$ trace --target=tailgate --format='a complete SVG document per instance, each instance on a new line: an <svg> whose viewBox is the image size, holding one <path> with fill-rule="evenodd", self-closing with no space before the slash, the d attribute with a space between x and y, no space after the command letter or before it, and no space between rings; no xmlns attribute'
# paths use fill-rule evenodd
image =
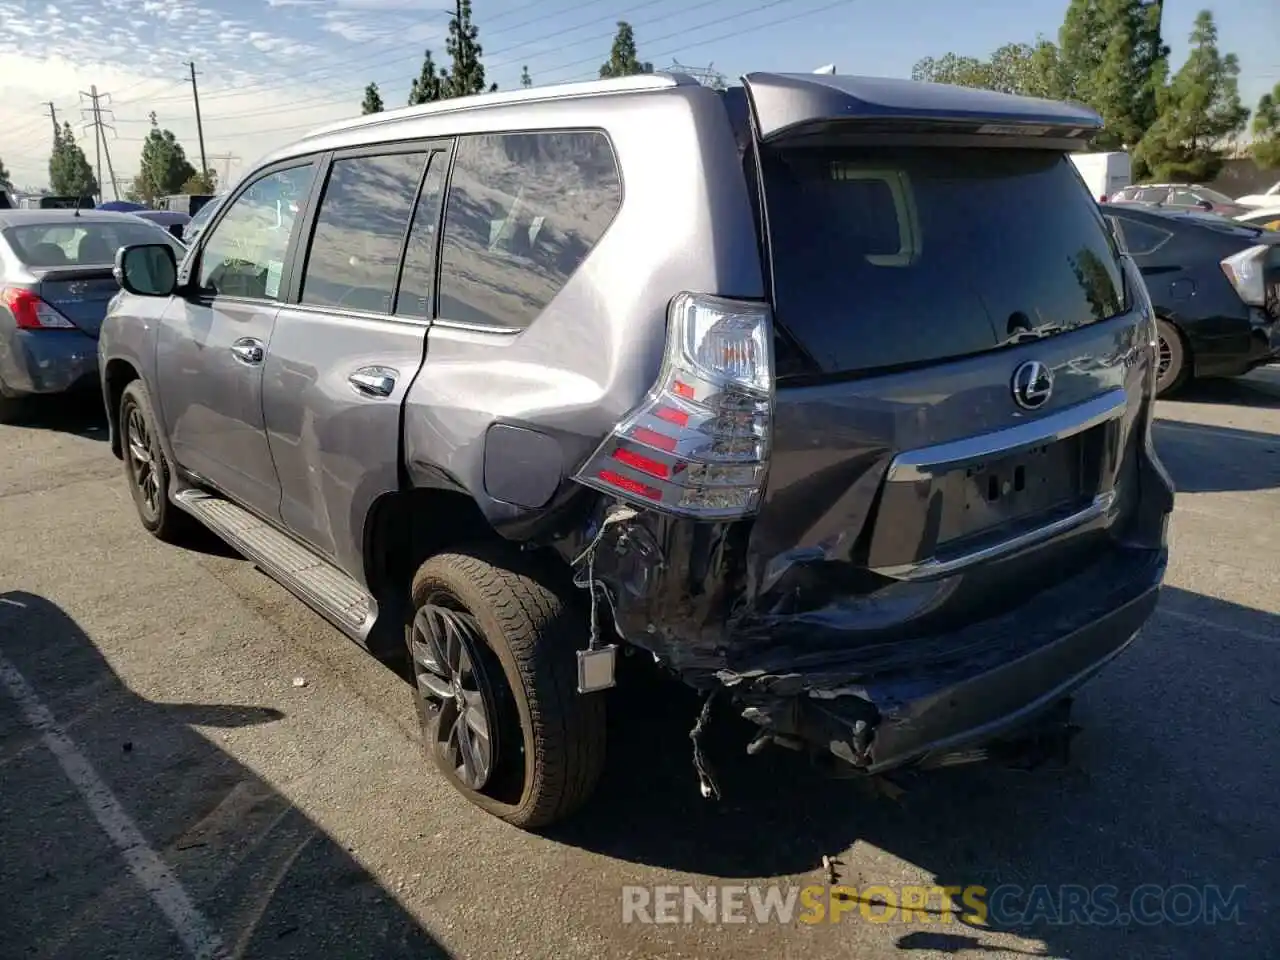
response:
<svg viewBox="0 0 1280 960"><path fill-rule="evenodd" d="M109 302L120 290L110 268L86 268L82 269L53 269L33 272L39 277L38 295L84 332L96 338L106 314Z"/></svg>
<svg viewBox="0 0 1280 960"><path fill-rule="evenodd" d="M1153 356L1141 280L1122 258L1062 145L1072 137L1056 104L920 85L864 83L853 78L788 79L784 98L776 80L751 84L755 112L756 152L767 226L775 322L808 357L808 373L778 381L768 490L751 538L766 572L755 613L802 615L816 636L827 627L838 644L857 631L887 639L960 627L1025 603L1044 587L1100 561L1134 509L1149 412Z"/></svg>

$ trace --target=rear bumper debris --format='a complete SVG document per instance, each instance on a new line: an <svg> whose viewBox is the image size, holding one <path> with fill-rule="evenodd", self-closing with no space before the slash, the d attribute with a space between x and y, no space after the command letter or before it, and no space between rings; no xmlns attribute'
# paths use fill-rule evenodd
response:
<svg viewBox="0 0 1280 960"><path fill-rule="evenodd" d="M918 660L915 666L849 675L842 681L830 663L819 672L722 677L747 717L762 727L756 746L765 742L830 753L872 776L908 766L933 767L1014 754L1030 740L1072 734L1065 707L1072 693L1130 645L1155 608L1168 554L1152 550L1129 579L1086 604L1038 630L1027 623L1027 611L981 624L946 639L962 655Z"/></svg>

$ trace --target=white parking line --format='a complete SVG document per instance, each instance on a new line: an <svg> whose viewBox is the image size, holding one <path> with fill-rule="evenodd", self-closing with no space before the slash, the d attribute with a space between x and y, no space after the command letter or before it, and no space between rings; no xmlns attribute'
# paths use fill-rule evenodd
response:
<svg viewBox="0 0 1280 960"><path fill-rule="evenodd" d="M135 878L163 913L191 956L197 960L224 960L226 953L221 940L195 906L177 878L158 854L154 851L106 784L58 723L28 682L10 661L0 653L0 682L18 706L27 721L39 734L44 744L55 757L66 775L82 796L94 817L116 846ZM7 605L24 606L13 601L4 601Z"/></svg>

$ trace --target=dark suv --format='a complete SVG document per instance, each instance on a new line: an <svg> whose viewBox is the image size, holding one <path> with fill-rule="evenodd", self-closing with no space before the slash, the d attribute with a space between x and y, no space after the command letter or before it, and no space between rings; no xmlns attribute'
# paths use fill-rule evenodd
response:
<svg viewBox="0 0 1280 960"><path fill-rule="evenodd" d="M268 159L229 194L180 265L167 245L125 248L116 261L123 288L99 341L111 436L145 528L173 540L193 518L213 529L365 646L409 648L425 737L445 777L478 805L527 828L565 817L590 794L604 761L606 703L621 645L643 649L706 696L732 702L761 729L756 741L834 755L868 774L980 755L976 747L1063 722L1071 691L1126 647L1153 610L1165 569L1173 489L1151 446L1156 337L1147 292L1067 158L1097 130L1099 117L1076 106L912 82L804 74L752 74L722 93L680 75L658 74L476 96L369 116L319 130Z"/></svg>

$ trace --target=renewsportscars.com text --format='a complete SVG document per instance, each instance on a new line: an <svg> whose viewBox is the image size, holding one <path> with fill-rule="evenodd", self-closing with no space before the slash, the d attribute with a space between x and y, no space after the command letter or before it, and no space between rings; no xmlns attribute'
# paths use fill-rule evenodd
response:
<svg viewBox="0 0 1280 960"><path fill-rule="evenodd" d="M1245 892L1243 887L1144 884L1126 891L1111 885L1088 886L1067 884L1031 886L1003 885L992 888L981 886L870 885L860 888L841 886L720 885L714 886L628 886L621 889L622 922L629 924L683 924L704 923L811 924L852 922L1023 926L1035 924L1114 926L1171 924L1180 925L1239 923Z"/></svg>

